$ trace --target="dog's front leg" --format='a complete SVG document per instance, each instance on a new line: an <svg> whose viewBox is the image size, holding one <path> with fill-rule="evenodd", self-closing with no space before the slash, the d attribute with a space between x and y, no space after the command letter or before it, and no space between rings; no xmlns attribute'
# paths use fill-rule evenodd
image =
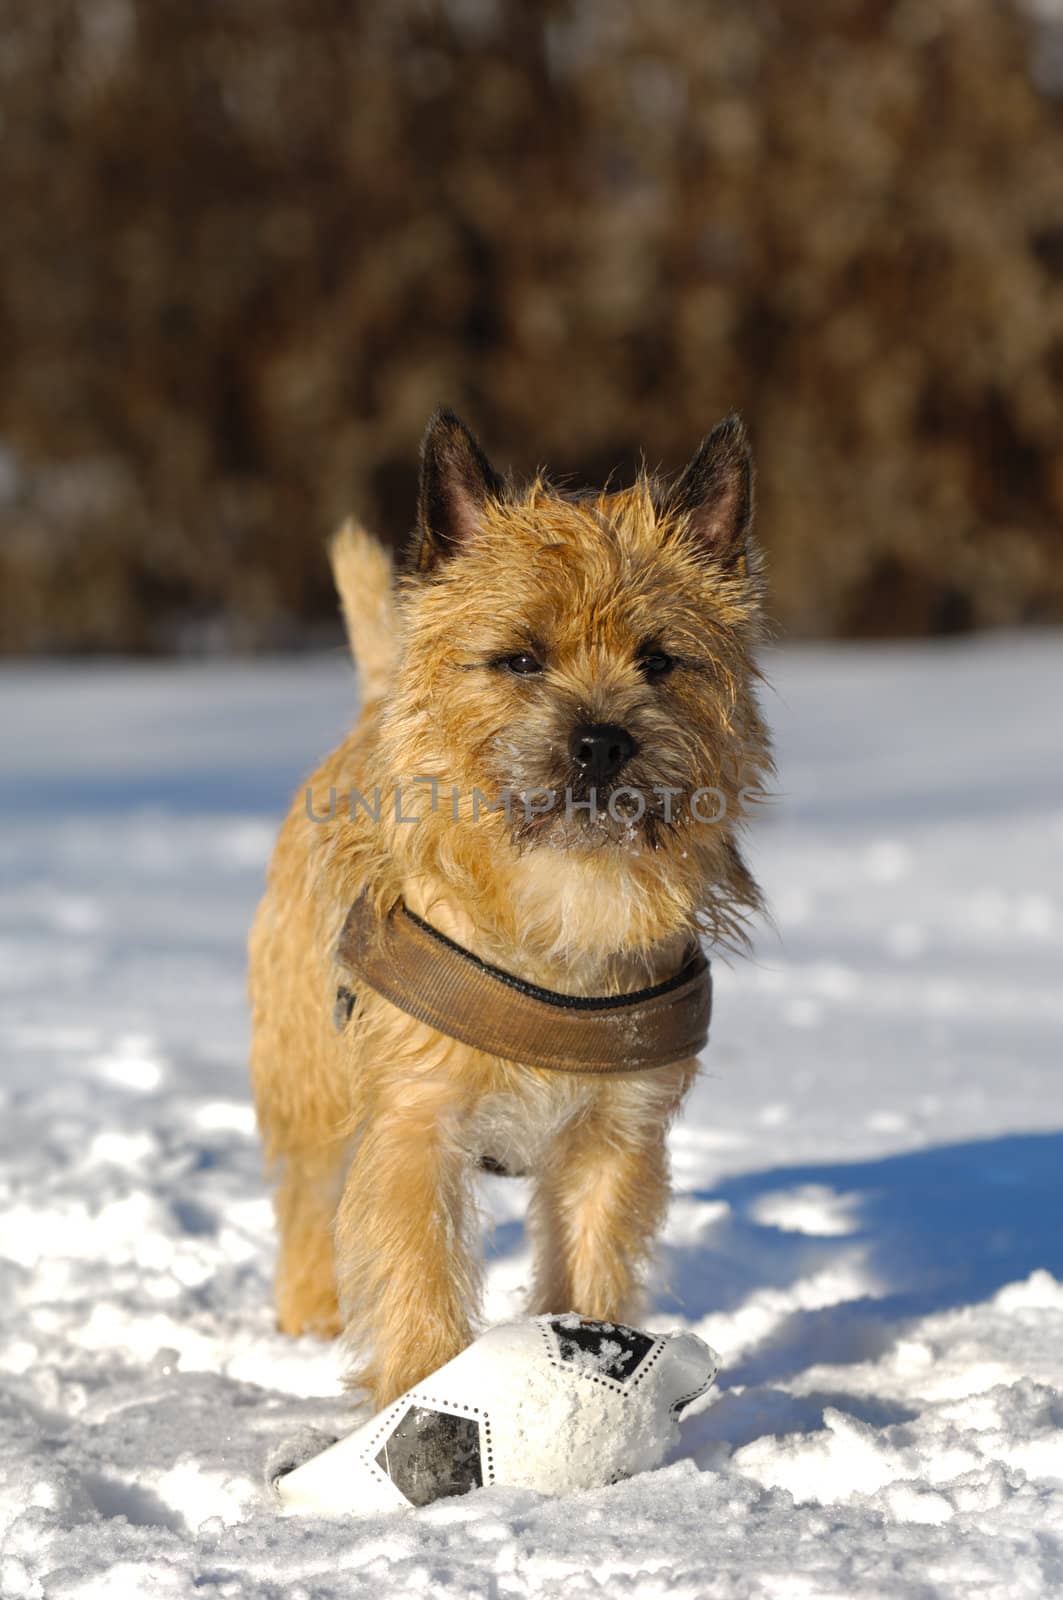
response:
<svg viewBox="0 0 1063 1600"><path fill-rule="evenodd" d="M531 1308L534 1314L572 1310L602 1320L630 1320L640 1313L641 1277L666 1214L671 1193L666 1130L696 1071L696 1062L681 1063L652 1079L618 1086L611 1097L561 1134L536 1188L530 1217L536 1242L536 1265Z"/></svg>
<svg viewBox="0 0 1063 1600"><path fill-rule="evenodd" d="M337 1213L335 1243L341 1316L357 1362L349 1385L367 1390L379 1409L460 1352L471 1340L470 1320L479 1301L479 1272L467 1238L470 1207L468 1159L454 1139L455 1096L448 1082L420 1079L390 1086L364 1128Z"/></svg>

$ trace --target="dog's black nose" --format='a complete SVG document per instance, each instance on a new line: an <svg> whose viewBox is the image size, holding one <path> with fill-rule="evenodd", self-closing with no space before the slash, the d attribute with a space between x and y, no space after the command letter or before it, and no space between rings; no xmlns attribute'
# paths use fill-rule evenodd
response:
<svg viewBox="0 0 1063 1600"><path fill-rule="evenodd" d="M635 742L625 728L614 724L577 725L569 737L569 752L584 776L594 785L600 785L615 777L635 752Z"/></svg>

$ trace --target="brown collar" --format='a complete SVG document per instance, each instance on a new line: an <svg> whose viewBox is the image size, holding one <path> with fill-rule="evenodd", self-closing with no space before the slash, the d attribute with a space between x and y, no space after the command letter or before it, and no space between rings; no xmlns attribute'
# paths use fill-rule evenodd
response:
<svg viewBox="0 0 1063 1600"><path fill-rule="evenodd" d="M338 942L337 959L362 983L406 1013L477 1050L513 1062L556 1071L613 1074L657 1068L694 1056L707 1044L712 989L709 965L698 944L691 945L681 970L672 979L630 994L605 997L574 996L542 988L485 963L418 917L399 899L380 920L364 892L350 909Z"/></svg>

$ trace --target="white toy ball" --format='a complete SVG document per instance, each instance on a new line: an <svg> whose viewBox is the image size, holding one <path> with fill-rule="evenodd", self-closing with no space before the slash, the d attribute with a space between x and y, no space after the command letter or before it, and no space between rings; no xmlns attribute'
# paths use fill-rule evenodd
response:
<svg viewBox="0 0 1063 1600"><path fill-rule="evenodd" d="M295 1466L304 1449L276 1458L271 1481L285 1510L356 1516L423 1506L437 1499L496 1483L554 1494L601 1486L658 1465L678 1436L678 1418L709 1390L720 1366L713 1350L689 1331L660 1336L568 1313L523 1320L493 1327L455 1358L346 1437Z"/></svg>

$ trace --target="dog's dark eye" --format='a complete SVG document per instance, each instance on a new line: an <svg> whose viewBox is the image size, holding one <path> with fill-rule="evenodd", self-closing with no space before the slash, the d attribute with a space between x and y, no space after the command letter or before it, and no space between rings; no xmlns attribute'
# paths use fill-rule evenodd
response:
<svg viewBox="0 0 1063 1600"><path fill-rule="evenodd" d="M519 652L512 655L496 658L495 665L518 675L530 675L539 673L543 671L543 667L540 661L530 652Z"/></svg>
<svg viewBox="0 0 1063 1600"><path fill-rule="evenodd" d="M638 664L644 676L649 679L657 679L665 675L675 664L674 658L661 651L652 651L640 656Z"/></svg>

